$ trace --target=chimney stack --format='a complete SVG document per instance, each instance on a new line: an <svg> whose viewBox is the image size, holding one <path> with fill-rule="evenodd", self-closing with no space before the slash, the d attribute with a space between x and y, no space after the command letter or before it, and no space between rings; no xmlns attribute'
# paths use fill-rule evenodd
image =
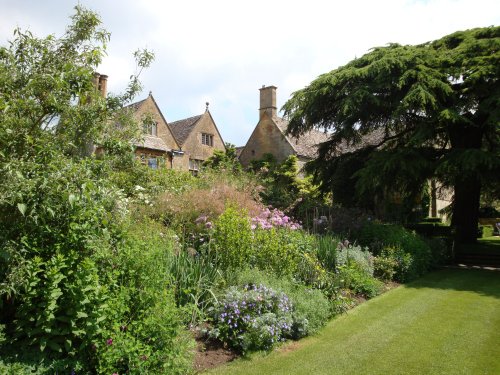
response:
<svg viewBox="0 0 500 375"><path fill-rule="evenodd" d="M94 84L96 89L98 90L102 97L106 98L107 92L107 82L108 76L106 75L101 75L100 73L96 72L94 74Z"/></svg>
<svg viewBox="0 0 500 375"><path fill-rule="evenodd" d="M266 112L271 118L276 118L277 116L276 95L276 91L277 87L273 86L268 86L268 88L264 84L260 90L260 109L259 107L260 120Z"/></svg>
<svg viewBox="0 0 500 375"><path fill-rule="evenodd" d="M102 96L102 97L106 98L107 94L107 82L108 76L106 75L100 75L99 77L99 81L98 88Z"/></svg>

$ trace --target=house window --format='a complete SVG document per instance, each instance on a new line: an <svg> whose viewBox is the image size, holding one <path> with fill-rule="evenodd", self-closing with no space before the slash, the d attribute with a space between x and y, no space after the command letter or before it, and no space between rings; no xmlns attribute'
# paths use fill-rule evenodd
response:
<svg viewBox="0 0 500 375"><path fill-rule="evenodd" d="M201 141L203 145L207 145L208 146L213 147L213 135L205 133L202 133L201 136Z"/></svg>
<svg viewBox="0 0 500 375"><path fill-rule="evenodd" d="M155 157L151 157L149 158L148 159L148 167L152 168L153 169L157 169L158 167L158 159Z"/></svg>
<svg viewBox="0 0 500 375"><path fill-rule="evenodd" d="M200 169L203 162L203 160L195 159L189 159L189 168L190 172L194 175L197 175Z"/></svg>
<svg viewBox="0 0 500 375"><path fill-rule="evenodd" d="M144 121L143 124L143 130L144 134L155 136L157 136L157 123L153 121Z"/></svg>

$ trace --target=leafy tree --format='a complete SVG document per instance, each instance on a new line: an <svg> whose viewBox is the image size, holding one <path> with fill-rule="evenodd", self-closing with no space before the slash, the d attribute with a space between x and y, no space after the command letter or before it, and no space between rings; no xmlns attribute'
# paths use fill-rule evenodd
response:
<svg viewBox="0 0 500 375"><path fill-rule="evenodd" d="M181 373L185 367L172 368L188 352L177 340L180 326L172 297L168 292L166 275L155 265L165 248L157 248L153 257L151 246L131 241L127 200L110 177L110 172L118 158L132 154L129 136L137 131L137 125L123 108L139 91L138 73L152 61L153 55L145 50L136 52L137 70L124 94L101 97L94 84L94 74L105 52L109 34L100 27L101 22L97 14L78 5L64 36L39 38L19 29L15 30L13 40L6 46L0 46L0 200L0 325L5 325L0 353L2 359L28 357L34 361L41 358L52 366L53 373L95 371L97 367L106 368L106 372L134 373L130 357L152 373ZM101 160L89 154L89 145L103 144L109 152ZM141 360L141 356L148 356L149 361ZM122 346L117 337L124 337Z"/></svg>
<svg viewBox="0 0 500 375"><path fill-rule="evenodd" d="M280 164L272 154L266 152L260 160L251 160L250 169L257 173L265 188L261 191L260 195L264 203L280 209L289 209L292 204L297 200L300 189L300 180L297 175L298 174L297 159L296 155L291 155Z"/></svg>
<svg viewBox="0 0 500 375"><path fill-rule="evenodd" d="M393 44L375 48L360 58L319 77L305 88L294 93L284 107L285 114L290 120L289 131L296 136L314 127L332 131L330 139L320 147L319 156L312 167L324 185L331 185L335 169L330 166L338 156L339 145L353 146L360 151L370 151L370 156L358 174L357 190L363 190L370 186L392 186L404 190L421 184L428 178L434 177L454 189L452 224L456 229L458 240L471 243L476 239L479 202L482 184L498 180L500 175L499 136L500 88L498 81L500 73L500 27L489 27L457 32L435 41L413 46ZM375 134L379 135L378 141L366 144L363 140Z"/></svg>
<svg viewBox="0 0 500 375"><path fill-rule="evenodd" d="M309 211L316 207L325 205L325 200L319 191L317 185L313 184L311 176L307 176L303 177L299 176L298 161L297 156L291 155L280 163L276 159L271 153L265 153L262 159L252 160L249 169L256 173L264 188L260 193L261 198L263 203L284 210L289 214L293 215L296 219L305 220Z"/></svg>
<svg viewBox="0 0 500 375"><path fill-rule="evenodd" d="M230 143L225 143L226 151L215 150L213 155L204 162L202 166L218 170L223 170L235 172L238 172L242 170L241 165L238 158L235 145Z"/></svg>

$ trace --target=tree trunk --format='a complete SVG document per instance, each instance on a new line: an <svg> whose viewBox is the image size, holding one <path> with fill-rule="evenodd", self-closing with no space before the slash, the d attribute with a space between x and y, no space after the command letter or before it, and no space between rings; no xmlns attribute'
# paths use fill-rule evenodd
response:
<svg viewBox="0 0 500 375"><path fill-rule="evenodd" d="M480 197L480 193L481 187L479 179L474 177L467 177L459 180L455 185L455 188L453 206L452 225L456 231L456 237L459 243L473 243L477 240Z"/></svg>
<svg viewBox="0 0 500 375"><path fill-rule="evenodd" d="M456 238L459 243L475 243L477 239L481 186L479 175L479 171L475 172L462 170L455 178L454 189L453 211L451 225L456 229ZM450 134L451 148L463 152L469 149L481 149L483 134L480 126L468 125L464 125L454 129L454 133Z"/></svg>

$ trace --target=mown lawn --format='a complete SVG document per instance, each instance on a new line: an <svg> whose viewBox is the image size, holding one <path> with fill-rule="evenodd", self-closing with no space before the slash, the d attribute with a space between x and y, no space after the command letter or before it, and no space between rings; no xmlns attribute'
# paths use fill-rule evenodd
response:
<svg viewBox="0 0 500 375"><path fill-rule="evenodd" d="M410 284L402 286L363 304L330 322L318 335L298 342L288 344L268 355L254 355L252 359L241 359L210 372L210 374L406 374L500 374L500 271L447 269L434 272Z"/></svg>

